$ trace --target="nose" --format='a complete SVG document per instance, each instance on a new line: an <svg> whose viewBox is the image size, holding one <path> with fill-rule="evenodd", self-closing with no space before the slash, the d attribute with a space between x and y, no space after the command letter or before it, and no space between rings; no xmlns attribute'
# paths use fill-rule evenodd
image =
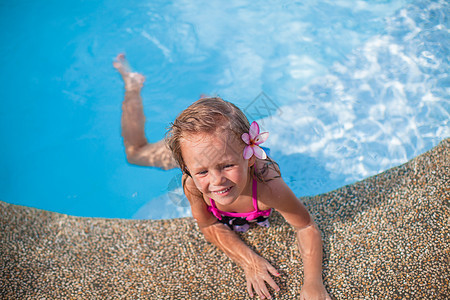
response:
<svg viewBox="0 0 450 300"><path fill-rule="evenodd" d="M221 185L225 179L221 171L217 170L215 170L210 172L210 184L215 185Z"/></svg>

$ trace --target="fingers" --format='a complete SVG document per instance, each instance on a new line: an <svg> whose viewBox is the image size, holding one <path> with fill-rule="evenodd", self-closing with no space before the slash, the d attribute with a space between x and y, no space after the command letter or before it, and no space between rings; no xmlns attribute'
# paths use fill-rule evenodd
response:
<svg viewBox="0 0 450 300"><path fill-rule="evenodd" d="M267 289L267 288L264 282L261 282L257 281L252 284L254 289L256 293L260 299L265 299L266 297L271 300L271 296ZM252 292L251 297L253 297L253 293Z"/></svg>
<svg viewBox="0 0 450 300"><path fill-rule="evenodd" d="M262 294L262 298L263 300L266 296L269 299L271 299L271 296L264 281L260 282L259 282L261 294ZM260 296L261 298L261 295Z"/></svg>
<svg viewBox="0 0 450 300"><path fill-rule="evenodd" d="M251 283L248 279L247 281L247 290L249 294L249 295L252 299L254 295L253 294L253 288Z"/></svg>
<svg viewBox="0 0 450 300"><path fill-rule="evenodd" d="M278 277L280 275L276 269L268 262L264 259L260 259L255 261L250 266L250 267L245 269L246 276L247 282L247 290L251 298L254 296L253 290L261 299L272 299L266 283L275 291L279 291L280 289L274 280L271 276L271 274Z"/></svg>
<svg viewBox="0 0 450 300"><path fill-rule="evenodd" d="M262 299L271 299L271 295L266 285L266 281L276 292L280 290L276 283L274 281L269 275L268 278L262 279L247 280L247 290L251 298L252 297L254 296L253 291L254 290L258 296Z"/></svg>
<svg viewBox="0 0 450 300"><path fill-rule="evenodd" d="M250 297L254 297L253 290L254 289L256 293L261 299L265 299L267 296L270 300L270 295L267 290L267 288L264 283L263 281L262 284L257 280L253 282L249 281L247 281L247 289L249 293ZM263 290L265 289L266 291Z"/></svg>
<svg viewBox="0 0 450 300"><path fill-rule="evenodd" d="M271 296L267 289L266 285L265 284L263 280L262 283L258 280L247 280L247 290L248 292L250 297L253 298L254 294L253 293L253 289L256 293L258 297L259 296L261 299L265 299L266 297L271 300Z"/></svg>
<svg viewBox="0 0 450 300"><path fill-rule="evenodd" d="M280 289L273 279L269 276L270 277L266 279L266 281L277 293ZM265 288L265 283L264 286Z"/></svg>
<svg viewBox="0 0 450 300"><path fill-rule="evenodd" d="M278 277L280 276L279 272L269 263L267 263L267 267L270 273L275 276Z"/></svg>
<svg viewBox="0 0 450 300"><path fill-rule="evenodd" d="M279 291L280 289L273 279L271 278L273 277L268 276L268 277L266 280L269 284L275 291ZM269 263L267 263L267 268L270 273L275 276L278 277L280 276L279 272Z"/></svg>

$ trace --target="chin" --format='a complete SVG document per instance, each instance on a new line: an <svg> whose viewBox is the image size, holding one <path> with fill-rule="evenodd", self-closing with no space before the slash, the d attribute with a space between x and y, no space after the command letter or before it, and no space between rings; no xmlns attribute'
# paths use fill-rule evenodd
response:
<svg viewBox="0 0 450 300"><path fill-rule="evenodd" d="M236 200L233 198L229 199L220 199L218 200L214 199L215 202L221 205L226 206L231 204Z"/></svg>
<svg viewBox="0 0 450 300"><path fill-rule="evenodd" d="M230 204L234 202L237 198L235 195L220 196L213 194L211 195L215 202L225 206Z"/></svg>

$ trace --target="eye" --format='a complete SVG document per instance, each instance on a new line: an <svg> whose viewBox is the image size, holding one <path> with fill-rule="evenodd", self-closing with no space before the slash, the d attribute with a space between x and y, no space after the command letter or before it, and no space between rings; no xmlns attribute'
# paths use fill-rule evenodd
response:
<svg viewBox="0 0 450 300"><path fill-rule="evenodd" d="M205 171L201 171L196 174L201 176L203 175L206 175L208 171L204 170Z"/></svg>
<svg viewBox="0 0 450 300"><path fill-rule="evenodd" d="M234 166L234 164L228 164L223 167L225 168L230 168Z"/></svg>

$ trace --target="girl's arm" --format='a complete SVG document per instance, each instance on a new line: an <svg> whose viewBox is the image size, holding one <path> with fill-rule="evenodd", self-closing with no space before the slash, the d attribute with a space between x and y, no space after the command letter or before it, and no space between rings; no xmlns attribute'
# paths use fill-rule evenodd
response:
<svg viewBox="0 0 450 300"><path fill-rule="evenodd" d="M148 143L145 134L145 118L142 101L140 93L145 79L143 75L136 73L132 73L129 67L124 55L119 55L113 65L121 74L125 84L125 96L122 107L122 135L124 139L125 149L128 161L132 164L147 166L153 166L165 169L170 169L178 166L173 158L170 151L165 145L163 140L152 144Z"/></svg>
<svg viewBox="0 0 450 300"><path fill-rule="evenodd" d="M239 237L236 233L223 224L216 221L214 224L208 225L199 225L200 229L208 241L212 243L225 253L230 258L236 263L243 268L246 276L247 284L247 290L250 296L253 297L253 288L257 295L262 298L266 297L270 299L271 297L266 285L267 282L275 291L279 291L279 287L275 282L270 275L280 276L277 270L266 260L250 249Z"/></svg>
<svg viewBox="0 0 450 300"><path fill-rule="evenodd" d="M305 207L281 178L277 178L267 183L268 196L262 197L263 203L274 208L281 213L288 223L292 225L295 229L298 242L298 247L302 257L304 272L304 283L300 294L302 299L331 299L326 291L322 281L322 243L321 234Z"/></svg>
<svg viewBox="0 0 450 300"><path fill-rule="evenodd" d="M247 284L247 290L250 296L253 297L253 288L257 295L263 299L266 297L270 299L271 297L266 285L267 282L275 291L279 291L279 287L275 282L270 275L279 276L278 271L266 260L250 249L240 238L236 233L220 222L209 212L201 194L197 193L195 186L190 178L184 175L184 187L185 193L191 205L192 213L207 241L211 242L221 250L236 263L243 268L246 276Z"/></svg>
<svg viewBox="0 0 450 300"><path fill-rule="evenodd" d="M318 229L316 224L312 221L310 224L303 228L296 228L296 234L299 248L302 258L304 270L304 283L301 292L305 299L322 299L331 300L330 296L327 293L322 281L322 243L320 230Z"/></svg>

